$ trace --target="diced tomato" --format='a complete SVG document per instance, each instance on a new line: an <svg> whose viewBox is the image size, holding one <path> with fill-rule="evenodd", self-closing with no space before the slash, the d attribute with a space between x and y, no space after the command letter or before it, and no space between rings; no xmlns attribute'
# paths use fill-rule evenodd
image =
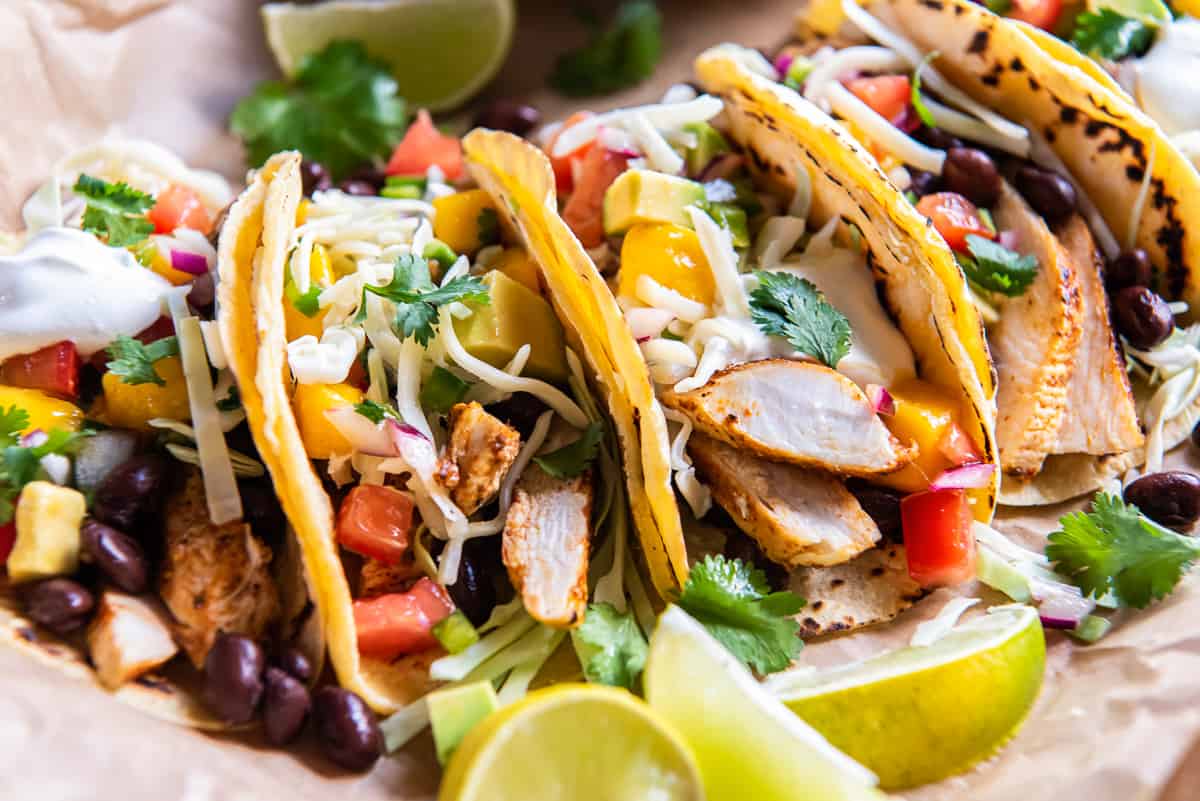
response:
<svg viewBox="0 0 1200 801"><path fill-rule="evenodd" d="M1047 31L1054 29L1062 12L1062 0L1013 0L1011 7L1005 16L1022 21Z"/></svg>
<svg viewBox="0 0 1200 801"><path fill-rule="evenodd" d="M355 359L351 367L345 382L364 391L368 388L370 381L366 368L361 359Z"/></svg>
<svg viewBox="0 0 1200 801"><path fill-rule="evenodd" d="M958 423L951 421L938 443L938 450L955 466L978 463L984 460L974 443Z"/></svg>
<svg viewBox="0 0 1200 801"><path fill-rule="evenodd" d="M911 100L911 87L909 77L905 75L883 75L881 76L855 78L845 81L846 88L881 116L899 126L904 119Z"/></svg>
<svg viewBox="0 0 1200 801"><path fill-rule="evenodd" d="M570 192L574 184L574 164L581 161L593 147L594 139L560 157L552 156L555 144L564 131L576 124L592 116L592 112L580 111L574 113L565 120L562 126L548 141L545 148L550 157L556 181L556 187L559 193Z"/></svg>
<svg viewBox="0 0 1200 801"><path fill-rule="evenodd" d="M409 496L391 487L364 484L353 489L343 501L338 511L336 531L338 542L347 549L391 565L397 564L409 549L413 514L413 502Z"/></svg>
<svg viewBox="0 0 1200 801"><path fill-rule="evenodd" d="M207 235L211 231L212 221L208 211L194 191L184 186L173 184L157 196L155 204L146 215L154 225L156 234L168 234L181 227L189 228Z"/></svg>
<svg viewBox="0 0 1200 801"><path fill-rule="evenodd" d="M62 398L74 400L78 393L78 380L81 361L74 343L66 340L38 350L34 353L10 357L0 367L0 384L24 388L37 389Z"/></svg>
<svg viewBox="0 0 1200 801"><path fill-rule="evenodd" d="M627 167L628 157L598 146L589 150L583 161L575 188L563 209L562 217L586 248L596 247L603 243L605 236L603 224L603 206L605 191Z"/></svg>
<svg viewBox="0 0 1200 801"><path fill-rule="evenodd" d="M967 252L966 236L977 235L987 239L994 239L996 235L984 224L976 206L962 195L952 192L941 192L923 196L917 203L917 210L930 219L938 232L952 249L959 252Z"/></svg>
<svg viewBox="0 0 1200 801"><path fill-rule="evenodd" d="M367 600L354 601L353 608L359 651L363 656L389 661L403 655L427 650L439 644L432 632L434 626L454 612L454 606L445 589L425 576L406 592L387 594Z"/></svg>
<svg viewBox="0 0 1200 801"><path fill-rule="evenodd" d="M7 523L0 526L0 567L5 564L10 554L15 543L16 534L15 513L14 518Z"/></svg>
<svg viewBox="0 0 1200 801"><path fill-rule="evenodd" d="M971 579L975 574L976 547L972 527L973 519L965 490L940 490L907 495L901 502L902 528L909 573L913 580L926 587L955 585Z"/></svg>
<svg viewBox="0 0 1200 801"><path fill-rule="evenodd" d="M402 141L396 146L386 167L386 174L393 175L424 176L430 166L439 166L448 181L456 181L463 173L463 158L460 139L442 134L435 126L428 111L423 109L418 112L417 118L408 128Z"/></svg>

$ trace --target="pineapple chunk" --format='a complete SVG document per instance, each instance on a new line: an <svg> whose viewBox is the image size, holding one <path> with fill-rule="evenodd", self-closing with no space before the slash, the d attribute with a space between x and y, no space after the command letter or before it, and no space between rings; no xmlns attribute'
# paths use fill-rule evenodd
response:
<svg viewBox="0 0 1200 801"><path fill-rule="evenodd" d="M164 616L148 602L136 597L112 591L104 591L95 615L87 633L88 650L100 681L107 689L116 690L127 682L166 663L177 653L178 649Z"/></svg>
<svg viewBox="0 0 1200 801"><path fill-rule="evenodd" d="M16 514L16 539L7 563L8 574L12 582L18 583L74 573L78 567L80 547L80 528L86 512L86 500L79 491L43 481L35 481L26 485L21 492Z"/></svg>

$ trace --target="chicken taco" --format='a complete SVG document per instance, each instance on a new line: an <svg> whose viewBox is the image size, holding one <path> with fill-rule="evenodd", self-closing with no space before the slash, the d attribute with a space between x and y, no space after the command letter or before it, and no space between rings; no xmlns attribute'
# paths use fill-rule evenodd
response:
<svg viewBox="0 0 1200 801"><path fill-rule="evenodd" d="M997 440L1004 477L1000 502L1017 505L1049 504L1087 493L1138 465L1160 470L1163 452L1186 438L1197 415L1196 331L1182 326L1197 298L1200 240L1191 229L1200 196L1200 177L1159 128L1123 97L1072 64L1050 57L1027 31L966 0L929 3L894 0L863 7L847 1L835 9L846 20L833 37L814 34L815 6L796 45L785 49L775 65L777 77L838 118L951 247L970 282L972 297L988 325L988 343L998 371Z"/></svg>
<svg viewBox="0 0 1200 801"><path fill-rule="evenodd" d="M53 666L94 680L117 697L160 717L207 729L248 723L255 706L220 683L223 654L232 646L259 658L295 647L310 672L319 668L323 650L298 555L246 429L246 413L217 338L214 302L215 246L208 240L233 192L217 175L190 169L171 153L145 141L107 140L65 158L23 208L27 230L8 239L0 263L0 560L0 640Z"/></svg>
<svg viewBox="0 0 1200 801"><path fill-rule="evenodd" d="M613 348L623 352L622 375L644 431L666 429L669 436L640 442L647 493L659 519L684 515L691 538L690 558L714 546L748 550L790 573L790 583L810 604L799 616L805 633L847 629L893 617L927 586L959 580L971 571L971 519L990 520L996 491L992 376L980 320L952 256L874 164L855 156L858 147L830 118L744 67L748 51L725 47L705 53L698 61L699 80L714 95L676 86L660 104L574 117L547 132L545 144L565 195L561 218L547 221L564 260L584 271L594 258L612 286L593 286ZM918 529L927 535L924 544L908 542Z"/></svg>

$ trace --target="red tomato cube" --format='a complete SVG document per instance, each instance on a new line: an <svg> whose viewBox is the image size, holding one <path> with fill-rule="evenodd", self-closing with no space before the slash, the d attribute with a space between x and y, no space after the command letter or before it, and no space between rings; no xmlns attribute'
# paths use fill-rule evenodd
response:
<svg viewBox="0 0 1200 801"><path fill-rule="evenodd" d="M397 564L409 549L413 518L413 502L408 495L391 487L372 485L361 485L351 490L338 510L336 529L337 541L346 549L391 565Z"/></svg>
<svg viewBox="0 0 1200 801"><path fill-rule="evenodd" d="M156 234L168 234L181 227L186 227L207 235L212 229L212 219L200 199L193 190L185 186L173 184L156 197L155 204L147 214L147 218L154 224Z"/></svg>
<svg viewBox="0 0 1200 801"><path fill-rule="evenodd" d="M604 196L608 188L627 167L629 157L596 145L590 149L584 158L574 190L563 209L562 216L583 245L587 248L597 247L604 242L603 211Z"/></svg>
<svg viewBox="0 0 1200 801"><path fill-rule="evenodd" d="M443 587L426 577L421 579L407 592L389 594L354 602L353 610L359 650L363 656L388 661L403 655L427 650L439 644L432 632L434 626L454 612L454 605Z"/></svg>
<svg viewBox="0 0 1200 801"><path fill-rule="evenodd" d="M395 148L386 167L386 175L424 176L430 166L439 166L448 181L456 181L463 174L463 157L460 140L455 137L444 135L435 127L428 111L423 109L418 112L417 119L410 124L403 139Z"/></svg>
<svg viewBox="0 0 1200 801"><path fill-rule="evenodd" d="M942 192L927 195L919 199L916 207L919 212L931 220L935 228L951 248L957 252L964 252L968 250L966 236L975 235L991 240L995 240L996 234L984 224L976 206L962 195L952 192Z"/></svg>
<svg viewBox="0 0 1200 801"><path fill-rule="evenodd" d="M882 75L880 76L853 78L845 82L846 88L883 118L895 124L902 122L911 100L911 87L909 77L905 75Z"/></svg>
<svg viewBox="0 0 1200 801"><path fill-rule="evenodd" d="M901 502L902 528L909 573L913 580L926 587L955 585L975 577L976 546L973 531L973 519L965 490L956 489L923 492L907 496Z"/></svg>
<svg viewBox="0 0 1200 801"><path fill-rule="evenodd" d="M73 401L78 395L78 379L81 362L74 342L62 341L29 354L14 356L4 361L0 368L0 384L39 390Z"/></svg>

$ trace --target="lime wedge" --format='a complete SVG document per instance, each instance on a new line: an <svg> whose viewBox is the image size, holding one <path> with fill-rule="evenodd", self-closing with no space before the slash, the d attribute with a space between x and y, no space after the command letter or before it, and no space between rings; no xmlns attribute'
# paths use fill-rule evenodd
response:
<svg viewBox="0 0 1200 801"><path fill-rule="evenodd" d="M435 111L457 107L479 91L499 71L511 46L515 17L514 0L336 0L319 4L269 3L261 8L268 44L284 74L293 75L304 55L320 50L332 40L347 39L362 41L370 55L390 65L401 95L415 108L422 107Z"/></svg>
<svg viewBox="0 0 1200 801"><path fill-rule="evenodd" d="M1119 14L1153 24L1163 24L1170 23L1173 18L1171 11L1163 0L1088 0L1087 4L1090 11L1095 13L1104 8L1109 9Z"/></svg>
<svg viewBox="0 0 1200 801"><path fill-rule="evenodd" d="M594 685L562 684L530 693L525 698L490 715L470 731L451 758L439 792L439 801L574 801L578 799L654 799L658 801L703 801L703 792L695 761L686 745L672 727L643 702L624 690Z"/></svg>
<svg viewBox="0 0 1200 801"><path fill-rule="evenodd" d="M874 771L886 789L901 789L936 781L963 771L995 753L1016 732L1032 706L1042 683L1045 660L1044 634L1036 611L1030 607L1004 607L959 625L930 646L903 648L860 662L820 670L773 677L768 684L786 705L841 749Z"/></svg>
<svg viewBox="0 0 1200 801"><path fill-rule="evenodd" d="M758 801L793 801L797 799L820 799L824 801L874 800L885 797L874 788L875 776L830 745L819 733L795 716L775 698L695 620L674 605L662 615L651 641L643 681L647 698L652 708L677 728L698 758L707 798L719 801L726 799L754 799Z"/></svg>

